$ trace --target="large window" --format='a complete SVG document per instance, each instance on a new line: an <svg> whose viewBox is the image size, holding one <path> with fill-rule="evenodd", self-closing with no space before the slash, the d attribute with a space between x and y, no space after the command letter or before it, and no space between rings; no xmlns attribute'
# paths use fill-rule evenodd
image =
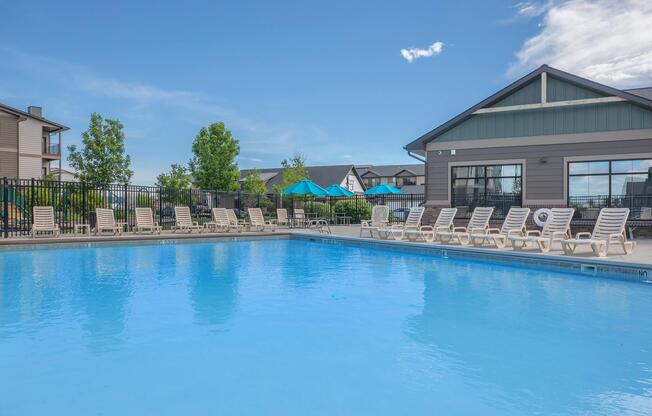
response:
<svg viewBox="0 0 652 416"><path fill-rule="evenodd" d="M639 200L652 197L652 159L637 159L635 160L625 160L569 162L568 169L568 189L569 205L580 206L584 205L599 206L609 206L632 205L632 200Z"/></svg>
<svg viewBox="0 0 652 416"><path fill-rule="evenodd" d="M522 188L522 165L518 164L503 165L461 166L452 168L452 202L456 205L485 204L497 199L512 198L514 204L520 204Z"/></svg>

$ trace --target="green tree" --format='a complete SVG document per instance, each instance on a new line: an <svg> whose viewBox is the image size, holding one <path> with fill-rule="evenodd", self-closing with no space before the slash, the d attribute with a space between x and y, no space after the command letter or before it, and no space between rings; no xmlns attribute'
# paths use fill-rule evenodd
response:
<svg viewBox="0 0 652 416"><path fill-rule="evenodd" d="M304 179L309 178L309 173L305 166L305 158L299 154L295 154L292 158L283 160L281 164L283 168L283 179L281 184L273 187L274 191L279 194L285 189L294 184Z"/></svg>
<svg viewBox="0 0 652 416"><path fill-rule="evenodd" d="M177 164L172 164L169 172L159 174L157 177L156 185L160 187L166 188L179 189L187 189L191 187L191 178L189 172L187 168L181 165Z"/></svg>
<svg viewBox="0 0 652 416"><path fill-rule="evenodd" d="M225 128L224 123L220 122L202 128L197 135L192 146L194 156L190 162L190 170L198 186L203 189L223 191L234 191L238 190L239 171L235 159L238 155L240 150L238 140L234 138L229 130Z"/></svg>
<svg viewBox="0 0 652 416"><path fill-rule="evenodd" d="M119 183L128 183L134 174L130 168L131 160L130 156L125 154L123 126L118 120L106 119L94 112L91 116L88 130L82 133L82 149L78 150L76 145L68 146L69 155L68 160L71 166L78 171L80 181L100 184Z"/></svg>
<svg viewBox="0 0 652 416"><path fill-rule="evenodd" d="M250 170L248 175L244 178L242 191L247 194L258 195L264 195L268 192L264 181L261 177L260 171L255 168Z"/></svg>
<svg viewBox="0 0 652 416"><path fill-rule="evenodd" d="M261 177L260 171L254 167L244 179L242 189L245 206L250 207L258 207L265 208L271 206L272 202L267 197L267 188L264 181Z"/></svg>

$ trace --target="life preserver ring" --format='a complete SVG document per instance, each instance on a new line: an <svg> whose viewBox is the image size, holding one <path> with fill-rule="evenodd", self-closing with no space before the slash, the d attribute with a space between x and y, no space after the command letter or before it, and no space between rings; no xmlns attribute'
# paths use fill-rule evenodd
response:
<svg viewBox="0 0 652 416"><path fill-rule="evenodd" d="M541 208L537 210L536 210L533 215L533 219L537 226L542 227L543 227L545 223L550 216L551 214L551 210L547 208Z"/></svg>

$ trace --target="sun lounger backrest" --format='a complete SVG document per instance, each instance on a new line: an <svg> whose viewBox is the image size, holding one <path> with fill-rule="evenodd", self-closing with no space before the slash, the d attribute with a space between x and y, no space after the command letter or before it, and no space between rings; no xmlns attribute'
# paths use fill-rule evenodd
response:
<svg viewBox="0 0 652 416"><path fill-rule="evenodd" d="M372 208L371 224L375 227L379 227L388 221L389 215L389 207L385 205L377 205Z"/></svg>
<svg viewBox="0 0 652 416"><path fill-rule="evenodd" d="M227 209L226 212L227 212L227 216L231 225L238 225L238 222L239 224L238 218L233 209Z"/></svg>
<svg viewBox="0 0 652 416"><path fill-rule="evenodd" d="M250 218L250 221L251 225L256 226L264 225L264 217L260 208L248 208L248 214Z"/></svg>
<svg viewBox="0 0 652 416"><path fill-rule="evenodd" d="M574 214L575 208L552 208L550 216L547 219L541 233L542 237L551 237L555 233L565 233L569 231L570 227L570 223Z"/></svg>
<svg viewBox="0 0 652 416"><path fill-rule="evenodd" d="M305 213L304 209L301 209L297 208L295 209L294 210L294 218L297 219L304 219L305 217Z"/></svg>
<svg viewBox="0 0 652 416"><path fill-rule="evenodd" d="M457 208L442 208L439 213L437 219L435 223L435 228L449 228L452 226L454 218L457 213Z"/></svg>
<svg viewBox="0 0 652 416"><path fill-rule="evenodd" d="M281 223L286 223L288 222L288 218L287 209L281 209L283 208L275 210L277 211L277 221Z"/></svg>
<svg viewBox="0 0 652 416"><path fill-rule="evenodd" d="M114 211L112 209L100 208L96 208L96 219L98 228L112 228L116 226L114 215Z"/></svg>
<svg viewBox="0 0 652 416"><path fill-rule="evenodd" d="M614 234L619 235L623 233L630 212L629 208L602 208L600 212L592 233L592 238L602 240L608 240L610 235Z"/></svg>
<svg viewBox="0 0 652 416"><path fill-rule="evenodd" d="M530 212L530 208L525 208L511 207L505 219L501 228L501 234L507 234L511 231L522 231L525 227L526 222Z"/></svg>
<svg viewBox="0 0 652 416"><path fill-rule="evenodd" d="M33 229L51 229L55 227L54 220L54 212L52 206L40 206L42 207L35 206L33 209Z"/></svg>
<svg viewBox="0 0 652 416"><path fill-rule="evenodd" d="M421 207L411 207L406 220L403 226L410 227L417 227L420 225L421 221L425 208Z"/></svg>
<svg viewBox="0 0 652 416"><path fill-rule="evenodd" d="M220 226L227 226L230 224L229 219L226 208L212 208L212 218L215 223Z"/></svg>
<svg viewBox="0 0 652 416"><path fill-rule="evenodd" d="M175 209L175 217L177 226L192 226L192 220L189 207L183 206L176 206Z"/></svg>
<svg viewBox="0 0 652 416"><path fill-rule="evenodd" d="M135 208L136 220L136 225L140 227L153 227L154 223L153 216L151 208Z"/></svg>
<svg viewBox="0 0 652 416"><path fill-rule="evenodd" d="M476 207L474 210L467 226L467 229L483 229L487 227L490 219L493 213L494 207Z"/></svg>

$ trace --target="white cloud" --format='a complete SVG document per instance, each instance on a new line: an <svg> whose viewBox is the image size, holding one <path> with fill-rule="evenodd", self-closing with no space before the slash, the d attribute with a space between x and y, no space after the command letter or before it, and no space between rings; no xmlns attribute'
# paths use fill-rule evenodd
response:
<svg viewBox="0 0 652 416"><path fill-rule="evenodd" d="M520 2L513 6L516 11L518 17L531 18L539 16L546 12L557 3L553 0L548 0L546 1L528 1Z"/></svg>
<svg viewBox="0 0 652 416"><path fill-rule="evenodd" d="M242 156L238 156L238 159L241 161L245 161L257 163L261 163L265 161L264 160L259 158Z"/></svg>
<svg viewBox="0 0 652 416"><path fill-rule="evenodd" d="M401 49L400 53L404 59L411 63L416 59L424 57L430 57L438 55L443 51L444 43L439 41L437 41L431 45L426 49L415 48L405 49Z"/></svg>
<svg viewBox="0 0 652 416"><path fill-rule="evenodd" d="M518 11L523 14L532 16L536 14L536 10L541 10L542 18L538 34L526 40L516 55L516 62L508 69L511 76L519 75L542 64L546 64L599 82L618 87L630 87L641 86L652 83L652 0L568 0L553 2L537 3L537 6L522 6Z"/></svg>

